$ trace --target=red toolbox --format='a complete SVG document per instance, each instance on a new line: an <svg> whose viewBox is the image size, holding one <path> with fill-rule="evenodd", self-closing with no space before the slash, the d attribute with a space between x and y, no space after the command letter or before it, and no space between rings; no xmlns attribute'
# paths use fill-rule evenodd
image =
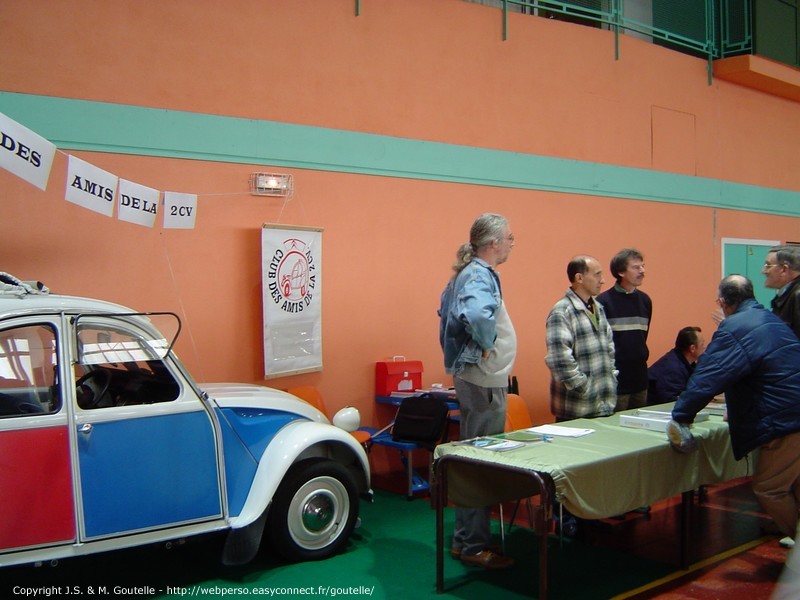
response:
<svg viewBox="0 0 800 600"><path fill-rule="evenodd" d="M423 366L421 361L407 361L404 356L395 356L390 360L376 362L376 369L375 384L377 396L389 396L393 392L413 392L418 389L422 388L422 380Z"/></svg>

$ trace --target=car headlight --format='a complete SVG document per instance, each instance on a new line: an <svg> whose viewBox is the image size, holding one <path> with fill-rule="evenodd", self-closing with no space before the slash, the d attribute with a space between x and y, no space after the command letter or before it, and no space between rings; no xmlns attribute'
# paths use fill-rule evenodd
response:
<svg viewBox="0 0 800 600"><path fill-rule="evenodd" d="M332 421L334 425L348 432L356 431L361 426L361 420L360 413L356 407L348 406L339 410L333 417Z"/></svg>

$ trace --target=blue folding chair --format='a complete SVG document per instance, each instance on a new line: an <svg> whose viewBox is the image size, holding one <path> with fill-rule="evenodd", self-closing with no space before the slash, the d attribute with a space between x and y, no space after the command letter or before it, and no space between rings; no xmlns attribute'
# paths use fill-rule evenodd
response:
<svg viewBox="0 0 800 600"><path fill-rule="evenodd" d="M429 490L430 468L428 481L413 469L413 450L424 449L432 453L436 445L446 440L449 408L445 399L423 395L406 398L402 401L392 423L383 429L374 432L371 436L368 445L375 444L399 451L401 460L405 468L407 480L407 498L411 499L415 493Z"/></svg>

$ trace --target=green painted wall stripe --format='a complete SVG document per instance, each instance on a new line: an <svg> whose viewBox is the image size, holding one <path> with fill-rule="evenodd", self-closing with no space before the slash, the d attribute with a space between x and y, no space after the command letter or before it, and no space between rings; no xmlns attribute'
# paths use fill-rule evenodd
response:
<svg viewBox="0 0 800 600"><path fill-rule="evenodd" d="M665 202L739 210L796 217L800 215L800 192L740 184L726 181L573 160L283 123L61 98L0 92L0 111L56 144L61 150L79 150L250 164L374 175Z"/></svg>

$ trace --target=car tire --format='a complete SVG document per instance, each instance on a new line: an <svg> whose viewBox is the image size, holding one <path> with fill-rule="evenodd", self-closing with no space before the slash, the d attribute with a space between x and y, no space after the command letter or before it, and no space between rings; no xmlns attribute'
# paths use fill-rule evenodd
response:
<svg viewBox="0 0 800 600"><path fill-rule="evenodd" d="M358 497L353 476L340 464L330 460L312 459L303 461L291 467L279 487L269 510L266 535L273 550L292 562L324 559L336 554L346 544L358 517Z"/></svg>

